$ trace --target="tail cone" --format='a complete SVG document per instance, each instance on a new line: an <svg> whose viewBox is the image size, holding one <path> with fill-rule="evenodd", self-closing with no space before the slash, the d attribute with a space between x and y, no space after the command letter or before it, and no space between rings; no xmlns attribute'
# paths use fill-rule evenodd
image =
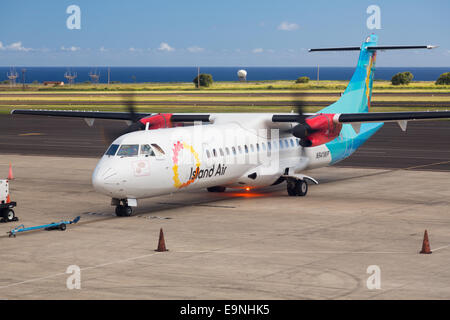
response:
<svg viewBox="0 0 450 320"><path fill-rule="evenodd" d="M431 254L432 252L430 248L430 246L428 236L427 229L426 231L425 229L423 242L422 249L420 252L422 254Z"/></svg>
<svg viewBox="0 0 450 320"><path fill-rule="evenodd" d="M158 246L156 250L154 250L158 252L162 252L169 251L166 249L164 235L163 233L163 230L161 227L159 237Z"/></svg>

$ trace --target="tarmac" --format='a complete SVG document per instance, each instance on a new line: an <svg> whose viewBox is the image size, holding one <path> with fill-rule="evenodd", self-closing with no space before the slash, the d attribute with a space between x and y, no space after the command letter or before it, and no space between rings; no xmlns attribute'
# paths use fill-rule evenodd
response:
<svg viewBox="0 0 450 320"><path fill-rule="evenodd" d="M339 166L317 169L305 173L319 180L319 186L311 185L307 197L288 197L284 184L251 192L228 191L222 194L201 191L178 193L139 201L139 206L133 217L116 217L107 197L95 193L89 181L99 155L106 147L98 145L102 140L98 131L79 120L85 129L78 131L74 120L57 120L51 130L43 131L49 124L47 118L35 118L33 124L29 118L28 126L8 128L8 121L0 121L3 139L0 145L0 171L6 176L11 162L15 178L11 183L11 199L18 202L16 213L21 221L0 225L0 299L450 299L450 220L449 123L443 121L418 125L411 123L406 135L396 126L386 126L357 153ZM20 224L31 226L72 219L81 215L80 223L68 226L67 231L37 231L8 238L7 232ZM81 289L67 289L67 283L71 275L65 271L74 264L81 269ZM380 269L380 290L367 286L371 265ZM427 228L433 253L429 255L419 254L425 229ZM160 228L163 228L168 252L155 252ZM17 149L7 150L17 143ZM373 164L381 161L378 168Z"/></svg>

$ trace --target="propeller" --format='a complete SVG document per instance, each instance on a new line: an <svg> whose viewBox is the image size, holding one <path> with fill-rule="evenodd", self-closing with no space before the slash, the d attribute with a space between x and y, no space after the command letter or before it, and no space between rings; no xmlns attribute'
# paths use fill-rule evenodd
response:
<svg viewBox="0 0 450 320"><path fill-rule="evenodd" d="M125 105L128 112L128 120L132 123L124 129L115 127L113 128L108 128L102 127L102 136L105 143L107 145L111 144L118 137L128 133L145 129L145 125L139 121L140 119L139 115L136 112L134 96L132 93L127 100L124 99L123 101ZM126 96L122 96L123 99Z"/></svg>
<svg viewBox="0 0 450 320"><path fill-rule="evenodd" d="M306 121L307 116L304 114L304 110L305 104L303 99L297 99L293 101L294 108L297 115L297 119L298 124L291 128L283 131L283 133L287 133L291 134L300 139L301 139L300 143L303 147L307 147L311 145L311 142L306 138L311 134L317 131L317 130L311 128Z"/></svg>

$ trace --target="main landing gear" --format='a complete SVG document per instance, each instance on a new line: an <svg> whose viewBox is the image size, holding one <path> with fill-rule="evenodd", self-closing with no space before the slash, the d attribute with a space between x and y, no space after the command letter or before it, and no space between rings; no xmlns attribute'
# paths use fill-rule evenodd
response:
<svg viewBox="0 0 450 320"><path fill-rule="evenodd" d="M308 189L308 185L306 181L307 180L295 179L288 179L287 182L287 191L289 196L306 196Z"/></svg>
<svg viewBox="0 0 450 320"><path fill-rule="evenodd" d="M132 207L128 205L126 198L125 200L120 200L117 205L115 210L116 216L120 216L122 217L126 216L127 217L132 215L133 211Z"/></svg>

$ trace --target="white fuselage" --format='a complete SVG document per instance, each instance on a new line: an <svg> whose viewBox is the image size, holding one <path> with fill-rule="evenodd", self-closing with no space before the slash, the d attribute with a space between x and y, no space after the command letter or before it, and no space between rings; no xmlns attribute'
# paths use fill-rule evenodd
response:
<svg viewBox="0 0 450 320"><path fill-rule="evenodd" d="M121 136L112 143L112 150L101 158L92 176L93 187L99 192L117 199L139 199L186 190L222 186L234 188L249 188L269 186L278 181L282 175L298 173L306 169L329 165L331 158L330 153L325 145L311 148L302 148L299 144L299 140L291 135L270 127L268 116L250 114L246 116L240 116L240 122L229 119L217 120L213 124L138 131ZM287 123L286 128L291 126Z"/></svg>

